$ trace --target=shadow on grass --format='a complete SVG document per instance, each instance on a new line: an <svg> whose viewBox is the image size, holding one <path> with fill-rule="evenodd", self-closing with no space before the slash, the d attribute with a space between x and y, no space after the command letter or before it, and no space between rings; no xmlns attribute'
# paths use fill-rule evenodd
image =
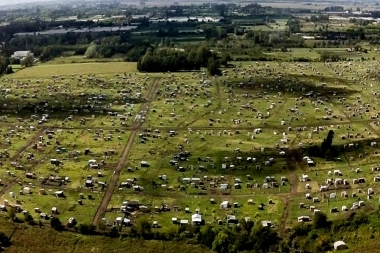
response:
<svg viewBox="0 0 380 253"><path fill-rule="evenodd" d="M126 99L121 102L119 98L111 97L107 97L96 102L91 102L92 96L88 95L85 97L78 95L69 94L61 97L37 98L12 98L8 99L0 98L0 111L11 114L16 114L21 117L32 115L36 113L46 113L58 119L64 119L69 115L75 114L77 116L89 116L93 114L105 114L109 112L122 112L122 110L116 110L109 107L110 103L114 105L115 101L120 101L118 104L139 104L146 101L142 98L130 98Z"/></svg>
<svg viewBox="0 0 380 253"><path fill-rule="evenodd" d="M292 74L288 77L283 77L278 79L259 77L261 78L240 79L220 81L231 88L247 91L261 93L265 92L269 95L277 95L279 91L285 94L290 94L296 97L310 97L331 96L335 94L335 96L349 96L358 92L358 91L345 87L339 87L328 85L322 85L322 83L330 84L335 82L336 78L328 77L310 76L294 75Z"/></svg>

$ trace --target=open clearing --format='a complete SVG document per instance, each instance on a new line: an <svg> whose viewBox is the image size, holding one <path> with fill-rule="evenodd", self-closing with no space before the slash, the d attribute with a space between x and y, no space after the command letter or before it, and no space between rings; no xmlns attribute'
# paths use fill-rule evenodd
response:
<svg viewBox="0 0 380 253"><path fill-rule="evenodd" d="M15 207L20 217L26 209L35 218L45 222L52 216L59 216L64 224L72 216L81 223L87 223L129 226L142 216L157 224L157 229L169 230L188 223L233 224L244 217L257 221L268 221L281 230L297 223L300 216L309 216L312 221L315 210L324 211L332 220L356 210L368 212L377 205L376 195L380 194L379 180L380 157L376 150L380 137L378 79L374 72L379 66L379 61L340 63L254 62L235 63L235 68L224 69L222 77L211 77L203 72L152 74L135 73L135 64L117 62L76 64L45 64L22 70L1 80L2 103L0 158L2 167L0 201L3 210ZM329 161L312 154L312 147L320 145L331 129L335 134L333 144L339 151L336 158Z"/></svg>
<svg viewBox="0 0 380 253"><path fill-rule="evenodd" d="M131 72L136 72L136 63L116 62L108 62L107 64L101 63L83 63L61 64L43 64L30 68L25 69L22 71L18 71L14 74L8 77L13 78L37 78L66 75L75 75L98 74L103 74Z"/></svg>

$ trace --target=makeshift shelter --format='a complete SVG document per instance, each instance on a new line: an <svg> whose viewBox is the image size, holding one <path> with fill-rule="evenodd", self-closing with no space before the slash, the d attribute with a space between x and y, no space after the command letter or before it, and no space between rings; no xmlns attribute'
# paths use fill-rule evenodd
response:
<svg viewBox="0 0 380 253"><path fill-rule="evenodd" d="M334 250L343 250L348 248L346 244L345 245L344 241L338 241L334 242Z"/></svg>
<svg viewBox="0 0 380 253"><path fill-rule="evenodd" d="M195 225L200 225L202 222L202 217L201 215L196 213L197 214L193 214L192 217L192 224Z"/></svg>
<svg viewBox="0 0 380 253"><path fill-rule="evenodd" d="M229 208L230 204L229 201L224 201L220 204L220 208Z"/></svg>

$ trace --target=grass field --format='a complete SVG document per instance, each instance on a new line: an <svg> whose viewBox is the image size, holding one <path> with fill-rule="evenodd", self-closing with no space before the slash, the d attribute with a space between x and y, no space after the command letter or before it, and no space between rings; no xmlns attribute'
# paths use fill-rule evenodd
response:
<svg viewBox="0 0 380 253"><path fill-rule="evenodd" d="M247 217L256 222L270 220L277 229L295 226L298 216L307 215L314 219L312 206L327 214L330 219L339 219L350 215L352 205L360 200L365 203L357 212L368 213L378 208L379 183L374 180L379 174L371 168L380 165L376 144L380 138L380 124L378 120L378 61L360 61L329 63L315 62L234 62L234 67L223 69L223 76L212 77L201 71L195 72L148 74L135 73L136 64L119 62L97 63L73 63L56 61L35 66L4 77L1 81L2 95L0 102L2 112L0 133L3 137L0 144L2 166L0 204L19 205L38 221L40 215L34 208L51 215L51 207L57 207L60 214L52 214L65 223L73 216L81 223L98 223L94 218L99 206L105 206L105 212L100 215L110 227L117 218L127 216L134 222L142 217L159 223L162 231L175 231L179 225L172 223L172 218L191 220L191 216L197 210L202 215L204 222L216 226L224 226L228 215L234 215L239 220ZM314 145L319 147L330 129L335 133L333 144L339 152L335 160L328 161L311 153L310 148ZM319 53L328 49L295 49L290 52L268 52L282 56L318 58ZM14 239L16 245L24 246L21 241L31 233L17 229ZM125 202L136 202L140 204L130 215L121 210ZM346 185L326 184L339 178L348 181ZM64 198L54 195L59 189L65 192ZM314 161L315 166L308 166L306 155ZM80 252L88 247L77 247L70 252ZM60 165L53 165L51 159L62 161ZM161 205L167 205L171 210L161 211ZM229 201L230 207L220 206L223 201ZM89 240L78 236L78 244ZM367 197L369 188L373 190L372 197ZM321 186L327 186L327 191L321 192ZM343 55L344 49L333 50ZM318 197L320 202L313 202L312 197ZM32 193L23 193L26 186ZM341 175L335 175L334 170L340 170ZM342 206L346 206L350 211L342 211ZM122 232L128 232L129 228L124 226ZM101 166L91 168L93 162ZM330 198L331 193L336 193L336 198ZM335 206L339 212L330 212ZM39 194L43 188L47 195ZM35 173L32 178L25 173ZM361 184L354 181L363 178ZM308 182L302 179L307 174ZM89 179L94 185L86 184ZM347 243L355 242L352 237Z"/></svg>
<svg viewBox="0 0 380 253"><path fill-rule="evenodd" d="M65 64L84 63L95 63L114 62L122 62L123 60L123 58L122 57L118 57L116 56L111 58L97 59L96 58L92 59L81 56L73 56L69 55L67 56L56 58L52 60L45 63L43 64L53 64L51 65L60 64Z"/></svg>
<svg viewBox="0 0 380 253"><path fill-rule="evenodd" d="M176 252L180 250L185 253L190 252L212 252L206 248L179 242L149 241L134 239L130 239L126 238L122 240L109 238L102 236L84 236L79 234L75 234L71 232L58 232L46 226L41 228L37 227L31 227L24 224L11 223L6 219L1 216L0 221L3 232L12 237L12 246L4 251L10 253L23 252L27 253L38 252L43 253L58 252L56 253L65 252L79 253L96 252L124 252L126 248L130 252L147 252ZM35 237L38 233L38 239ZM36 238L31 241L30 238Z"/></svg>
<svg viewBox="0 0 380 253"><path fill-rule="evenodd" d="M62 64L43 64L39 65L19 71L14 74L7 77L8 78L38 78L65 75L78 75L95 74L99 74L122 73L127 72L127 73L136 71L136 63L116 62L111 62L107 63L84 63Z"/></svg>

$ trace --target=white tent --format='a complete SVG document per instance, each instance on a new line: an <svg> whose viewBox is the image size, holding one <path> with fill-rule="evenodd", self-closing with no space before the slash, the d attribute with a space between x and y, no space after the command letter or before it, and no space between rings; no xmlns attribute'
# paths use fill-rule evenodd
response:
<svg viewBox="0 0 380 253"><path fill-rule="evenodd" d="M229 201L223 201L220 205L221 208L228 208L229 206Z"/></svg>
<svg viewBox="0 0 380 253"><path fill-rule="evenodd" d="M29 194L30 192L30 188L28 187L24 187L23 190L24 195L25 194Z"/></svg>
<svg viewBox="0 0 380 253"><path fill-rule="evenodd" d="M201 223L202 222L202 218L201 215L196 213L197 214L193 214L192 217L192 222L193 224L197 223Z"/></svg>

